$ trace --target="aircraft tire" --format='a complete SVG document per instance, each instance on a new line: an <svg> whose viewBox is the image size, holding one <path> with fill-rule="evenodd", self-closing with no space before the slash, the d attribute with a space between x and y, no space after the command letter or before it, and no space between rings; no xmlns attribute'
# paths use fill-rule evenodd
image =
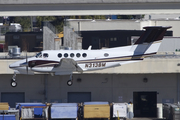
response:
<svg viewBox="0 0 180 120"><path fill-rule="evenodd" d="M68 86L71 86L73 84L72 80L68 80L67 83Z"/></svg>
<svg viewBox="0 0 180 120"><path fill-rule="evenodd" d="M17 86L17 82L16 82L12 80L11 82L11 86L14 87L16 87Z"/></svg>

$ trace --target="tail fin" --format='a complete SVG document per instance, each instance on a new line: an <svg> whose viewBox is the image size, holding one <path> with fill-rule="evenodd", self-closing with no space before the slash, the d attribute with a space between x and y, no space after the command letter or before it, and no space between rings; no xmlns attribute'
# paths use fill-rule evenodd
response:
<svg viewBox="0 0 180 120"><path fill-rule="evenodd" d="M134 50L134 54L155 54L158 50L161 43L160 39L161 40L162 40L166 31L168 31L166 30L172 27L170 26L165 27L161 26L147 26L149 27L144 27L144 29L146 29L142 35L140 37L135 43L131 49L133 52Z"/></svg>

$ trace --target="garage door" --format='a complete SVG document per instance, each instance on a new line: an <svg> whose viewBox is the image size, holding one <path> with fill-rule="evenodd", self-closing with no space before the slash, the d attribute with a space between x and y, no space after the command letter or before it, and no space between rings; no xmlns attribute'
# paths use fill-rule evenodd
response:
<svg viewBox="0 0 180 120"><path fill-rule="evenodd" d="M134 92L133 95L133 101L134 117L157 117L157 93L156 91L154 92Z"/></svg>
<svg viewBox="0 0 180 120"><path fill-rule="evenodd" d="M91 92L68 92L68 102L71 103L78 103L91 101Z"/></svg>
<svg viewBox="0 0 180 120"><path fill-rule="evenodd" d="M25 102L25 94L24 93L14 92L12 93L1 93L1 102L8 102L11 108L15 108L16 103L20 103Z"/></svg>

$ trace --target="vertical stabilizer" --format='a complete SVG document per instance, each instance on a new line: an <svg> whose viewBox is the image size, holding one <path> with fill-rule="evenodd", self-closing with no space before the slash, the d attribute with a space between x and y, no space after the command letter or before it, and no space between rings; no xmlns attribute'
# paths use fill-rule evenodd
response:
<svg viewBox="0 0 180 120"><path fill-rule="evenodd" d="M167 30L168 29L172 27L170 26L165 27L163 26L147 26L149 27L144 27L145 31L144 32L140 37L135 43L131 49L131 51L134 51L134 54L153 54L157 52L160 46L161 42L162 38L163 40L164 35Z"/></svg>

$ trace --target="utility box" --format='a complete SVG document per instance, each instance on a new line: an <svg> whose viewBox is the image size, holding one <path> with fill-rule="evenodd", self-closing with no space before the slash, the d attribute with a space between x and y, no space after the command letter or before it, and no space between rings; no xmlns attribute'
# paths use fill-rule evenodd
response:
<svg viewBox="0 0 180 120"><path fill-rule="evenodd" d="M78 119L78 104L76 103L53 103L51 106L51 119Z"/></svg>
<svg viewBox="0 0 180 120"><path fill-rule="evenodd" d="M113 103L113 118L121 118L126 119L127 117L127 103Z"/></svg>
<svg viewBox="0 0 180 120"><path fill-rule="evenodd" d="M85 102L83 108L83 110L84 114L83 112L84 119L95 118L107 118L109 120L110 118L110 106L108 102Z"/></svg>

